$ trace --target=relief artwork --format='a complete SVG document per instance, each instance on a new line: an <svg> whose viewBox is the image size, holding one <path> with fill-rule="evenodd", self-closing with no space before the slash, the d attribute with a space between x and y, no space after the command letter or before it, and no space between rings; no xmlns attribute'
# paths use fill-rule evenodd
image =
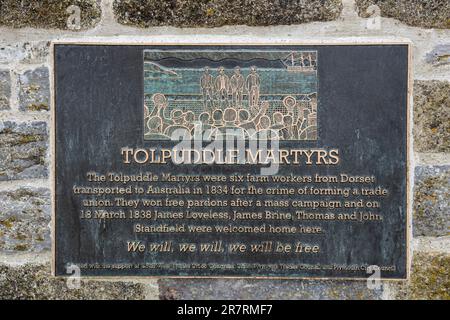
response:
<svg viewBox="0 0 450 320"><path fill-rule="evenodd" d="M318 58L317 51L235 50L184 50L180 51L146 49L144 55L144 140L169 140L176 132L197 140L213 140L219 137L228 138L231 134L235 139L244 140L265 137L282 140L317 140L318 78Z"/></svg>

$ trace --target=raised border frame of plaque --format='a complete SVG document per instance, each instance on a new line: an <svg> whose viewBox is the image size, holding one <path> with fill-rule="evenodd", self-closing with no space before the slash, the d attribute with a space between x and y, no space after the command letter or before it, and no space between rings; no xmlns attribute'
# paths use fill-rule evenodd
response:
<svg viewBox="0 0 450 320"><path fill-rule="evenodd" d="M202 41L192 41L186 42L182 40L170 41L151 41L144 39L126 41L97 39L73 39L52 41L50 51L51 63L51 79L50 83L51 93L51 121L50 140L51 168L50 172L52 205L52 265L52 275L59 277L66 275L56 273L56 243L55 234L56 208L55 204L56 198L56 116L57 108L55 96L55 45L71 45L134 46L227 46L268 46L272 45L281 46L364 46L402 45L407 46L408 54L407 98L406 109L407 118L406 123L406 148L407 152L406 171L406 227L406 278L380 278L384 281L397 281L410 279L410 254L412 203L412 160L412 87L413 78L412 63L412 42L406 39L373 39L367 38L357 39L353 38L336 40L327 39L319 40L308 40L300 41L275 39L271 40L261 39L250 42L240 41L230 38L220 39L216 42ZM344 277L276 276L247 276L209 275L205 276L165 275L141 275L133 276L125 275L126 278L199 278L240 279L269 279L292 280L299 279L322 280L367 280L367 278L359 277ZM88 276L92 278L104 278L104 275L98 276Z"/></svg>

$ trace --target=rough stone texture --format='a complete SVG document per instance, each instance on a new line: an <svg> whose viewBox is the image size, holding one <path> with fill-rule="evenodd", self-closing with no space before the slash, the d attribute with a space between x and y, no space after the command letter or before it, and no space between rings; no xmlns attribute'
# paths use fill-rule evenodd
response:
<svg viewBox="0 0 450 320"><path fill-rule="evenodd" d="M40 121L26 122L0 121L0 181L7 180L34 178L43 178L47 177L46 154L48 146L48 135L46 122Z"/></svg>
<svg viewBox="0 0 450 320"><path fill-rule="evenodd" d="M419 299L434 300L440 299L443 300L450 300L450 254L442 253L427 253L421 252L414 255L410 281L398 283L393 285L395 293L393 298L398 299L410 299L415 300Z"/></svg>
<svg viewBox="0 0 450 320"><path fill-rule="evenodd" d="M439 164L446 165L450 165L450 153L416 153L415 155L416 161L416 165L434 165Z"/></svg>
<svg viewBox="0 0 450 320"><path fill-rule="evenodd" d="M416 152L450 152L450 82L446 81L415 81L414 86L414 146Z"/></svg>
<svg viewBox="0 0 450 320"><path fill-rule="evenodd" d="M0 48L0 64L16 63L18 62L23 63L36 64L40 64L46 62L49 55L50 43L49 41L28 41L26 42L10 43L2 45Z"/></svg>
<svg viewBox="0 0 450 320"><path fill-rule="evenodd" d="M333 281L329 280L324 281L302 280L243 280L221 279L159 279L160 293L160 299L165 300L192 299L262 299L260 300L271 299L291 300L300 299L350 299L354 300L361 299L381 299L383 291L383 285L380 289L372 290L368 289L366 281L343 281L337 280Z"/></svg>
<svg viewBox="0 0 450 320"><path fill-rule="evenodd" d="M100 19L101 15L101 10L99 4L96 0L29 0L25 1L9 0L0 0L0 25L18 28L26 27L45 28L69 29L67 21L73 12L67 11L68 7L72 5L76 5L80 8L81 16L81 29L85 29L90 28L96 25Z"/></svg>
<svg viewBox="0 0 450 320"><path fill-rule="evenodd" d="M14 45L6 44L2 44L0 47L0 64L5 64L13 62L18 60L18 57L22 56L24 54L20 51L18 43Z"/></svg>
<svg viewBox="0 0 450 320"><path fill-rule="evenodd" d="M413 221L413 232L414 236L443 236L450 235L450 166L429 166L425 167L416 167L415 172L414 204Z"/></svg>
<svg viewBox="0 0 450 320"><path fill-rule="evenodd" d="M49 74L49 69L45 67L41 67L36 69L26 71L19 75L19 109L22 111L48 111L50 103Z"/></svg>
<svg viewBox="0 0 450 320"><path fill-rule="evenodd" d="M450 236L443 237L415 237L413 240L413 248L414 252L433 252L450 253Z"/></svg>
<svg viewBox="0 0 450 320"><path fill-rule="evenodd" d="M69 289L66 278L57 278L50 276L50 264L29 264L16 266L0 264L0 299L18 299L22 300L29 299L37 299L41 300L48 299L56 300L71 299L118 299L122 300L139 299L144 299L144 285L135 283L122 281L110 282L106 281L82 280L78 289Z"/></svg>
<svg viewBox="0 0 450 320"><path fill-rule="evenodd" d="M449 65L450 63L450 44L446 44L442 45L439 45L433 48L432 52L427 53L425 59L426 61L434 66L438 66Z"/></svg>
<svg viewBox="0 0 450 320"><path fill-rule="evenodd" d="M216 27L226 25L245 25L254 26L298 24L313 21L327 21L336 19L340 14L342 7L341 0L313 0L309 1L297 0L233 0L229 1L217 0L149 0L144 1L138 0L115 0L113 6L114 12L119 23L141 27L157 26L200 27Z"/></svg>
<svg viewBox="0 0 450 320"><path fill-rule="evenodd" d="M360 16L366 18L370 16L372 11L366 10L372 5L377 5L380 9L381 16L395 18L409 25L413 26L429 28L450 28L450 2L447 0L356 0L357 9Z"/></svg>
<svg viewBox="0 0 450 320"><path fill-rule="evenodd" d="M25 53L24 57L20 62L24 63L37 64L41 63L46 62L49 55L50 47L50 41L41 41L39 42L26 42L22 44Z"/></svg>
<svg viewBox="0 0 450 320"><path fill-rule="evenodd" d="M10 109L10 105L11 87L11 79L9 70L0 70L0 110Z"/></svg>
<svg viewBox="0 0 450 320"><path fill-rule="evenodd" d="M30 251L39 252L43 250L51 248L50 230L51 210L50 190L43 188L21 188L13 190L0 192L0 250L7 251Z"/></svg>

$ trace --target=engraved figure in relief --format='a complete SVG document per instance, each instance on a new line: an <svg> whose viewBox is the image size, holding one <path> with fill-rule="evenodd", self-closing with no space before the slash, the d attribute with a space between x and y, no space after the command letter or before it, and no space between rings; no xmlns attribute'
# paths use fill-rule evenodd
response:
<svg viewBox="0 0 450 320"><path fill-rule="evenodd" d="M165 116L165 110L167 109L168 103L167 99L164 94L160 93L157 93L152 96L152 100L154 105L154 108L152 112L148 114L147 118L159 117L160 118L162 123L160 128L162 132L169 126L173 124L173 121Z"/></svg>
<svg viewBox="0 0 450 320"><path fill-rule="evenodd" d="M225 74L225 70L224 67L221 67L218 69L219 73L215 80L215 85L218 103L218 104L221 109L225 109L228 105L228 95L230 88L230 81L229 76Z"/></svg>
<svg viewBox="0 0 450 320"><path fill-rule="evenodd" d="M257 72L257 70L255 66L254 66L250 68L250 73L247 77L246 82L246 88L248 92L248 100L251 112L253 114L257 113L257 108L259 103L260 89L260 78Z"/></svg>
<svg viewBox="0 0 450 320"><path fill-rule="evenodd" d="M146 133L147 138L152 139L157 139L166 140L170 138L170 137L162 133L163 128L163 124L162 119L158 116L152 116L147 122L147 126L149 130L147 134Z"/></svg>
<svg viewBox="0 0 450 320"><path fill-rule="evenodd" d="M252 139L263 140L268 140L279 139L279 137L278 132L275 131L271 129L271 122L270 118L266 115L263 115L259 120L257 127L258 131L253 134L250 138Z"/></svg>
<svg viewBox="0 0 450 320"><path fill-rule="evenodd" d="M202 112L199 116L197 121L192 132L192 134L195 140L198 140L211 141L212 133L217 129L211 125L210 120L211 115L207 112Z"/></svg>
<svg viewBox="0 0 450 320"><path fill-rule="evenodd" d="M189 128L185 125L184 126L185 119L185 115L181 110L177 109L176 109L171 112L171 116L173 120L173 124L169 126L164 130L164 134L170 137L172 137L172 136L176 130L180 130L177 132L181 132L182 129L186 134L186 136L190 136L190 132Z"/></svg>
<svg viewBox="0 0 450 320"><path fill-rule="evenodd" d="M195 115L192 111L188 111L184 113L183 125L188 128L189 131L192 131L194 127Z"/></svg>
<svg viewBox="0 0 450 320"><path fill-rule="evenodd" d="M250 115L248 111L244 109L239 110L239 126L249 131L250 130L257 130L258 126L258 124L262 116L266 115L270 105L268 101L263 101L257 115L250 119Z"/></svg>
<svg viewBox="0 0 450 320"><path fill-rule="evenodd" d="M223 114L222 110L218 109L216 109L212 112L213 126L213 127L218 128L223 126Z"/></svg>
<svg viewBox="0 0 450 320"><path fill-rule="evenodd" d="M244 140L248 138L248 134L246 130L240 127L236 124L237 118L237 111L233 108L226 108L223 113L223 117L224 125L217 128L213 131L213 135L217 138L228 139L233 138L237 139Z"/></svg>
<svg viewBox="0 0 450 320"><path fill-rule="evenodd" d="M294 126L293 122L293 118L289 113L288 115L284 115L283 118L284 128L281 129L281 135L284 141L285 140L297 139L297 133L296 126Z"/></svg>
<svg viewBox="0 0 450 320"><path fill-rule="evenodd" d="M213 85L214 81L213 76L208 72L210 72L210 68L208 67L204 67L204 72L200 80L200 85L202 92L204 108L204 110L212 110L213 106Z"/></svg>
<svg viewBox="0 0 450 320"><path fill-rule="evenodd" d="M245 80L243 75L241 74L241 70L239 66L237 66L234 70L234 74L231 76L230 83L232 95L232 99L233 105L236 108L241 108L242 106L244 88L245 84Z"/></svg>
<svg viewBox="0 0 450 320"><path fill-rule="evenodd" d="M282 136L281 130L282 131L285 127L285 126L283 122L283 114L280 112L275 112L272 116L272 124L270 128L272 130L275 132L277 132L278 136Z"/></svg>

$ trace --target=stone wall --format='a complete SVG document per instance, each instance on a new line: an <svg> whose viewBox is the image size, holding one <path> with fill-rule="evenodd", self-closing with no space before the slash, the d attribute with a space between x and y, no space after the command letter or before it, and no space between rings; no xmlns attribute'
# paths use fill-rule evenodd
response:
<svg viewBox="0 0 450 320"><path fill-rule="evenodd" d="M445 0L257 0L39 0L0 0L0 298L35 299L49 298L56 299L110 299L248 298L313 299L450 299L450 61L450 3ZM335 39L347 37L382 38L399 36L413 41L414 97L413 119L414 153L414 180L411 248L412 271L408 282L384 282L377 290L368 289L364 281L194 280L141 279L83 280L79 289L71 289L65 281L50 276L51 248L51 207L49 174L50 158L49 144L50 106L49 76L51 68L49 52L50 40L61 39L102 37L109 39L173 40L178 41L237 40L245 42L270 37L275 39L302 40L306 38ZM80 8L80 20L69 18Z"/></svg>

